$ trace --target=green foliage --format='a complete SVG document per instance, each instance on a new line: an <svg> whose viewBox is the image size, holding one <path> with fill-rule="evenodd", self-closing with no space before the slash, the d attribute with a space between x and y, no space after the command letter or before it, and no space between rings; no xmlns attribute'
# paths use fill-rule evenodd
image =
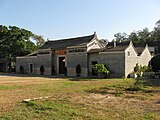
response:
<svg viewBox="0 0 160 120"><path fill-rule="evenodd" d="M137 77L142 77L144 71L145 72L152 70L151 69L151 68L145 65L144 66L140 65L139 66L138 62L134 68L134 71L137 75Z"/></svg>
<svg viewBox="0 0 160 120"><path fill-rule="evenodd" d="M151 59L151 65L153 70L156 71L160 70L160 54L159 54L155 56Z"/></svg>
<svg viewBox="0 0 160 120"><path fill-rule="evenodd" d="M103 73L108 75L109 73L109 69L108 71L104 64L94 64L96 65L92 65L92 69L96 71L98 73L99 77L101 76L99 75Z"/></svg>
<svg viewBox="0 0 160 120"><path fill-rule="evenodd" d="M127 40L127 34L125 33L118 33L114 34L114 35L116 43L117 42L119 42Z"/></svg>
<svg viewBox="0 0 160 120"><path fill-rule="evenodd" d="M156 23L157 28L160 28L160 21L159 19Z"/></svg>
<svg viewBox="0 0 160 120"><path fill-rule="evenodd" d="M134 66L134 71L137 75L137 77L142 77L143 67L140 65L136 64L135 68Z"/></svg>
<svg viewBox="0 0 160 120"><path fill-rule="evenodd" d="M28 54L33 51L37 48L34 43L30 41L30 37L32 36L32 32L24 29L19 28L15 26L8 26L10 27L2 26L1 24L0 29L0 48L2 52L3 50L3 56L5 56L6 57L14 60L16 56L20 56Z"/></svg>
<svg viewBox="0 0 160 120"><path fill-rule="evenodd" d="M36 50L37 48L37 47L30 39L32 35L33 35L31 31L14 26L10 26L8 27L1 25L0 26L0 56L4 58L6 58L9 63L13 61L15 61L16 57L19 56L23 56L32 52Z"/></svg>
<svg viewBox="0 0 160 120"><path fill-rule="evenodd" d="M144 117L146 120L155 120L155 114L151 113L146 113Z"/></svg>
<svg viewBox="0 0 160 120"><path fill-rule="evenodd" d="M16 89L21 87L14 85L10 86L4 85L0 85L0 90L11 90Z"/></svg>
<svg viewBox="0 0 160 120"><path fill-rule="evenodd" d="M36 41L36 46L40 47L40 46L44 44L45 42L44 38L40 35L33 34L32 38L34 38L32 39Z"/></svg>
<svg viewBox="0 0 160 120"><path fill-rule="evenodd" d="M148 31L150 30L147 28L142 29L144 30L134 31L127 35L126 33L117 33L113 36L115 37L114 40L116 40L118 42L123 41L121 42L126 41L131 41L135 44L142 44L142 45L146 44L150 44L156 41L160 41L160 20L158 20L155 25L156 25L152 31ZM157 44L156 46L158 46L158 51L156 52L160 53L160 45Z"/></svg>
<svg viewBox="0 0 160 120"><path fill-rule="evenodd" d="M136 91L142 91L144 88L144 83L143 85L144 81L140 80L136 80L135 84L134 82L133 90Z"/></svg>

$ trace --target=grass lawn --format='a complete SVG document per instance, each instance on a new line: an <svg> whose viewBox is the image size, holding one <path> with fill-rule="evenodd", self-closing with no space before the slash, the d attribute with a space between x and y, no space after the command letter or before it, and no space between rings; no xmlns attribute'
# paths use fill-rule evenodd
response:
<svg viewBox="0 0 160 120"><path fill-rule="evenodd" d="M131 79L124 80L122 79L81 79L57 78L37 77L27 76L29 77L17 76L0 76L0 120L49 120L67 120L74 119L78 120L89 119L95 119L118 120L125 120L123 119L132 120L160 120L160 80L155 84L151 86L151 82L146 82L150 84L144 86L140 86L141 89L134 88L135 80ZM25 99L30 99L42 97L47 97L45 96L49 96L48 98L44 98L39 100L32 100L28 102L22 101Z"/></svg>

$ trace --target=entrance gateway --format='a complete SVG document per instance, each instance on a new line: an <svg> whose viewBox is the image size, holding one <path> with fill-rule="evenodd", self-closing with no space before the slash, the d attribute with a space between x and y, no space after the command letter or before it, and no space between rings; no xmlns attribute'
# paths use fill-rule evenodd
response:
<svg viewBox="0 0 160 120"><path fill-rule="evenodd" d="M66 74L65 59L65 57L59 57L59 74Z"/></svg>

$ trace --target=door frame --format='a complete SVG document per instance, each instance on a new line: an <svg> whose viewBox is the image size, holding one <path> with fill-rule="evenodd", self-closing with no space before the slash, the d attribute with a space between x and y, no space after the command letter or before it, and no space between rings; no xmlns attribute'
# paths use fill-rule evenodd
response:
<svg viewBox="0 0 160 120"><path fill-rule="evenodd" d="M33 63L29 63L29 74L35 73L34 72L34 64ZM31 64L32 66L32 73L31 70Z"/></svg>
<svg viewBox="0 0 160 120"><path fill-rule="evenodd" d="M57 58L57 73L59 76L59 59L60 57L64 57L65 59L65 67L67 67L67 63L66 65L67 61L67 59L66 55L58 55Z"/></svg>

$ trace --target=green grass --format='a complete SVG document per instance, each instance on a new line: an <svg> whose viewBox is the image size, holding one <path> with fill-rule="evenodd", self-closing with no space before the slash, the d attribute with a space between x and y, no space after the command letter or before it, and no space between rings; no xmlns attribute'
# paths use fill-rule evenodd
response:
<svg viewBox="0 0 160 120"><path fill-rule="evenodd" d="M20 87L21 86L13 85L0 85L0 90L8 90L19 89Z"/></svg>
<svg viewBox="0 0 160 120"><path fill-rule="evenodd" d="M46 78L46 80L38 81L31 81L32 77L28 83L11 83L3 85L4 84L0 85L0 97L1 95L0 104L0 120L36 120L34 119L43 120L69 120L74 119L78 120L91 119L96 120L101 119L112 120L116 119L120 119L134 120L132 119L141 120L156 120L160 119L159 113L153 111L158 111L157 104L153 104L153 99L160 95L159 94L160 88L152 86L143 86L143 90L133 91L126 90L135 84L135 80L131 79L124 80L120 79L81 79L75 80L67 79L59 80L55 81L54 78ZM43 96L51 96L50 98L46 99L31 101L27 102L23 102L23 99L40 97Z"/></svg>
<svg viewBox="0 0 160 120"><path fill-rule="evenodd" d="M19 120L31 120L35 119L42 120L68 120L75 119L79 120L90 119L98 120L99 119L104 119L108 120L117 119L125 119L130 120L134 119L151 120L158 120L158 116L154 113L146 113L132 110L122 109L116 109L116 107L110 108L98 108L95 106L91 106L80 104L72 104L60 101L54 101L47 100L43 101L34 101L26 103L20 103L17 108L13 111L9 112L10 113L0 115L0 119L5 120L12 120L10 119Z"/></svg>

